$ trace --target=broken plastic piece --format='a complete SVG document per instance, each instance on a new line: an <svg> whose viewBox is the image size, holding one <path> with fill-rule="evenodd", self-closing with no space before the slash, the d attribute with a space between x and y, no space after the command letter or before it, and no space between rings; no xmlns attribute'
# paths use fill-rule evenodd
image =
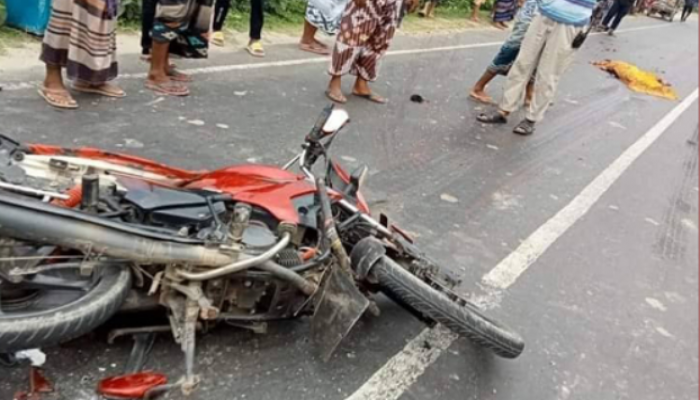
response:
<svg viewBox="0 0 700 400"><path fill-rule="evenodd" d="M153 372L141 372L137 373L106 378L100 381L98 385L97 392L103 396L110 399L142 399L146 395L148 391L156 387L167 384L168 379L165 375Z"/></svg>

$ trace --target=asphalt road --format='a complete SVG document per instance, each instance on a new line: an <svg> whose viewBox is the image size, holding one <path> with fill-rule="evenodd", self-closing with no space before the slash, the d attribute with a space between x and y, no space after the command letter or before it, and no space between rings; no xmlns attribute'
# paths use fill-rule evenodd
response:
<svg viewBox="0 0 700 400"><path fill-rule="evenodd" d="M425 328L421 323L389 301L381 301L382 317L364 319L328 364L316 359L305 320L274 324L265 336L223 327L199 339L197 368L204 381L192 399L345 399L360 389L354 398L519 400L614 399L684 400L698 398L698 107L696 101L566 230L498 298L489 313L521 332L527 342L526 352L517 360L502 360L480 351L460 338L433 360L409 356L411 368L393 370L385 365ZM494 55L505 34L489 30L442 35L398 38L393 50L416 50L389 55L375 89L391 99L384 107L353 98L347 106L354 123L334 144L333 153L351 168L365 162L372 168L367 197L418 237L419 244L462 278L461 292L476 298L490 294L482 278L561 210L579 199L583 190L679 103L632 93L619 82L592 67L589 62L610 58L624 60L661 73L685 99L698 88L698 25L696 20L683 24L644 18L627 18L618 37L592 36L561 83L557 100L534 136L525 138L511 134L509 127L484 127L473 119L484 108L467 100L466 91ZM254 62L242 53L218 53L207 63L180 62L184 68L221 67L199 71L191 98L162 100L141 89L143 67L132 54L123 59L127 100L108 100L79 96L81 111L64 113L47 108L27 83L41 78L36 69L0 77L7 90L0 94L0 132L24 141L93 146L134 153L189 168L210 168L245 161L281 164L292 156L324 104L325 63L286 46L269 48L270 58ZM97 380L120 371L131 349L128 338L108 347L99 333L49 350L46 372L59 388L58 398L74 400L92 399ZM169 337L161 336L146 366L177 378L182 372L182 355ZM0 399L8 399L25 385L26 369L0 369ZM396 388L382 394L368 382L375 372L391 378L382 383ZM420 94L429 101L420 105L408 101L411 94ZM496 81L489 91L497 98L502 81ZM252 68L230 66L261 62Z"/></svg>

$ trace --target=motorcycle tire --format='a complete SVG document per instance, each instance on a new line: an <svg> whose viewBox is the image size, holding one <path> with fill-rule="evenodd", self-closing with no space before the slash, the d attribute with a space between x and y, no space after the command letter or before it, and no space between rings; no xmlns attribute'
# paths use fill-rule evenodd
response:
<svg viewBox="0 0 700 400"><path fill-rule="evenodd" d="M129 268L105 267L97 270L101 275L99 280L91 290L71 304L23 317L0 316L0 352L8 353L26 349L39 348L59 344L78 337L92 331L115 314L125 300L131 288L131 272Z"/></svg>
<svg viewBox="0 0 700 400"><path fill-rule="evenodd" d="M403 304L410 307L424 317L444 325L454 332L491 351L504 358L516 358L521 354L524 348L524 341L520 336L507 328L483 315L475 307L461 306L412 274L390 258L385 256L380 259L371 269L370 274L389 297L396 297Z"/></svg>

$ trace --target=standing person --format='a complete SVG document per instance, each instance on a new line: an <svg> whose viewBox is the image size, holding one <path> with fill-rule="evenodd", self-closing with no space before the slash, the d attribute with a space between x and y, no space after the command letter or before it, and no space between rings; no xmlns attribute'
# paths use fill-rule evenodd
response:
<svg viewBox="0 0 700 400"><path fill-rule="evenodd" d="M110 97L125 97L125 91L111 83L118 75L118 66L116 56L116 39L117 5L115 0L53 0L50 20L44 37L40 59L46 64L46 74L43 84L39 89L39 93L50 106L63 109L77 109L78 104L67 89L63 81L62 70L66 70L68 79L74 81L73 90Z"/></svg>
<svg viewBox="0 0 700 400"><path fill-rule="evenodd" d="M330 50L327 45L316 39L316 34L319 29L328 35L334 35L338 32L340 25L340 21L349 0L309 0L306 9L303 34L299 44L299 48L304 51L324 55L330 54Z"/></svg>
<svg viewBox="0 0 700 400"><path fill-rule="evenodd" d="M633 4L634 4L634 0L614 0L614 2L603 21L602 24L604 28L610 36L613 36L615 31L618 27L621 21L627 14L630 10Z"/></svg>
<svg viewBox="0 0 700 400"><path fill-rule="evenodd" d="M208 58L208 44L213 15L212 8L214 0L158 0L155 22L152 31L151 65L146 82L145 87L160 95L181 96L187 96L190 92L185 82L191 82L190 77L174 70L170 64L170 53L187 58Z"/></svg>
<svg viewBox="0 0 700 400"><path fill-rule="evenodd" d="M533 99L528 108L527 117L517 125L513 132L522 135L530 135L534 132L536 122L541 121L554 97L560 78L572 62L576 53L573 42L583 36L583 27L589 23L596 0L553 0L539 4L539 12L533 19L523 41L520 52L508 75L502 100L497 111L481 114L476 119L483 123L494 124L505 124L510 113L516 111L522 103L528 82L536 69L536 75Z"/></svg>
<svg viewBox="0 0 700 400"><path fill-rule="evenodd" d="M427 0L424 5L424 7L421 11L417 12L420 17L430 18L434 18L434 12L439 0Z"/></svg>
<svg viewBox="0 0 700 400"><path fill-rule="evenodd" d="M251 0L251 12L250 17L249 42L246 49L253 57L265 57L265 52L261 40L261 36L264 23L264 12L263 14L264 5L263 0Z"/></svg>
<svg viewBox="0 0 700 400"><path fill-rule="evenodd" d="M497 28L502 29L507 29L508 27L507 22L512 20L516 12L516 0L496 0L494 4L493 23Z"/></svg>
<svg viewBox="0 0 700 400"><path fill-rule="evenodd" d="M474 22L478 22L480 21L479 16L479 12L484 0L473 0L472 13L471 20Z"/></svg>
<svg viewBox="0 0 700 400"><path fill-rule="evenodd" d="M265 57L265 52L261 40L261 36L264 23L264 0L251 0L251 10L249 24L249 42L245 49L251 54L256 57ZM222 30L230 8L231 0L215 0L215 14L213 27L212 44L219 46L225 45L224 35Z"/></svg>
<svg viewBox="0 0 700 400"><path fill-rule="evenodd" d="M698 0L685 0L685 4L682 12L681 21L685 22L689 16L693 13L694 9L698 6Z"/></svg>
<svg viewBox="0 0 700 400"><path fill-rule="evenodd" d="M470 92L470 97L478 101L491 104L492 100L485 92L486 86L498 75L507 75L516 59L519 53L523 40L533 18L537 11L537 4L538 0L526 0L521 6L517 16L512 32L481 77L476 83ZM526 103L531 99L534 80L531 80L527 87Z"/></svg>
<svg viewBox="0 0 700 400"><path fill-rule="evenodd" d="M352 95L382 104L386 103L386 99L373 93L368 85L377 79L381 59L388 49L398 26L402 15L403 0L351 0L348 4L342 17L340 30L333 50L329 73L332 77L329 83L326 94L332 101L343 104L348 100L341 91L341 77L349 73L356 76Z"/></svg>

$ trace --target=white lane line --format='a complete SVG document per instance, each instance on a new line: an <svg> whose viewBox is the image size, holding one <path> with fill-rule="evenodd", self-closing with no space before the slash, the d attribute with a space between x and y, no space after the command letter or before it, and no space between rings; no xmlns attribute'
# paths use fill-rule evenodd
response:
<svg viewBox="0 0 700 400"><path fill-rule="evenodd" d="M324 57L302 58L301 59L230 65L214 66L186 69L182 71L188 74L195 75L208 74L235 71L260 69L280 67L288 67L311 64L328 63L328 58ZM466 50L487 47L493 47L502 45L504 41L490 42L427 48L388 51L387 56L395 56ZM41 81L29 81L27 82L20 82L3 84L3 91L9 92L30 89L36 89L39 85ZM655 24L653 25L617 30L618 34L629 32L662 28L671 26L671 24ZM118 75L120 79L145 79L148 73L126 73Z"/></svg>
<svg viewBox="0 0 700 400"><path fill-rule="evenodd" d="M698 88L687 97L627 149L566 206L533 233L513 252L482 278L487 294L482 300L486 308L492 308L498 301L503 291L515 283L520 276L560 237L583 216L638 158L698 99ZM441 326L431 329L426 329L406 345L404 349L393 357L347 400L394 400L399 398L458 337Z"/></svg>

